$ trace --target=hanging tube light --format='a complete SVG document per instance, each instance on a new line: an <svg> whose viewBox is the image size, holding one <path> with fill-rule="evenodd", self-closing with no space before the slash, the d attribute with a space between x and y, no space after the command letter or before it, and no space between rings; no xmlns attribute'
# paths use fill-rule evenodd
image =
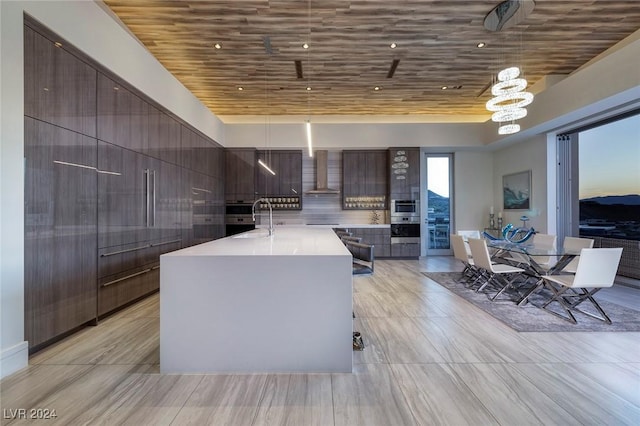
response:
<svg viewBox="0 0 640 426"><path fill-rule="evenodd" d="M307 120L306 125L307 140L309 157L313 157L312 141L311 126L310 120Z"/></svg>
<svg viewBox="0 0 640 426"><path fill-rule="evenodd" d="M258 159L258 163L269 172L273 175L275 175L277 174L260 159Z"/></svg>

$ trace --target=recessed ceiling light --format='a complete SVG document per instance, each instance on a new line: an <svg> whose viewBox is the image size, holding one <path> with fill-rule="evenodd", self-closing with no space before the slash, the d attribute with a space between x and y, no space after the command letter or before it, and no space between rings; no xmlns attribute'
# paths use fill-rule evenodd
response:
<svg viewBox="0 0 640 426"><path fill-rule="evenodd" d="M56 42L54 43L55 47L59 47L58 48L62 47L62 43L58 42Z"/></svg>
<svg viewBox="0 0 640 426"><path fill-rule="evenodd" d="M310 86L306 87L307 92L308 91L311 91L312 90Z"/></svg>
<svg viewBox="0 0 640 426"><path fill-rule="evenodd" d="M448 88L448 86L442 86L441 89L443 90L447 90Z"/></svg>
<svg viewBox="0 0 640 426"><path fill-rule="evenodd" d="M219 43L215 43L214 46L215 49L221 49L221 45Z"/></svg>
<svg viewBox="0 0 640 426"><path fill-rule="evenodd" d="M309 44L305 43L301 46L305 49L308 49L309 48Z"/></svg>
<svg viewBox="0 0 640 426"><path fill-rule="evenodd" d="M398 45L394 42L390 44L390 48L393 49L395 49L397 46Z"/></svg>
<svg viewBox="0 0 640 426"><path fill-rule="evenodd" d="M375 86L374 89L374 91L379 91L380 89L380 87L379 86Z"/></svg>
<svg viewBox="0 0 640 426"><path fill-rule="evenodd" d="M119 89L119 87L118 86L114 86L113 89L114 91L118 91Z"/></svg>
<svg viewBox="0 0 640 426"><path fill-rule="evenodd" d="M479 42L477 45L478 48L482 48L486 46L486 43L484 42Z"/></svg>
<svg viewBox="0 0 640 426"><path fill-rule="evenodd" d="M242 86L239 86L238 89L238 91L243 91L244 90Z"/></svg>

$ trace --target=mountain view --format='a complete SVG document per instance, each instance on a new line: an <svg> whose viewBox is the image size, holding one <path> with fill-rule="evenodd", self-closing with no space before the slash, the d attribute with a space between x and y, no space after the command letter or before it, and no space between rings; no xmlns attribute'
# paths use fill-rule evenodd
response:
<svg viewBox="0 0 640 426"><path fill-rule="evenodd" d="M580 236L604 236L612 238L619 238L636 240L640 240L640 194L629 194L631 195L593 197L580 200Z"/></svg>

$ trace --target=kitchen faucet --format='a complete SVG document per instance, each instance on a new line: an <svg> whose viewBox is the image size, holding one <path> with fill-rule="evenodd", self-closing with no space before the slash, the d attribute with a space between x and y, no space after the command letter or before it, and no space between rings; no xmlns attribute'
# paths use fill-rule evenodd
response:
<svg viewBox="0 0 640 426"><path fill-rule="evenodd" d="M260 198L255 201L254 202L252 206L252 218L255 223L256 215L255 210L256 204L263 201L266 202L269 208L269 229L268 227L269 236L273 236L273 225L272 210L272 206L268 199L264 198Z"/></svg>

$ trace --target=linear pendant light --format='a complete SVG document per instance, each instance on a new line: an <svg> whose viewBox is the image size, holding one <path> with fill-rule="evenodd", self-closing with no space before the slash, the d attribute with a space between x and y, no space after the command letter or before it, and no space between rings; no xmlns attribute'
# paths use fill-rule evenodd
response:
<svg viewBox="0 0 640 426"><path fill-rule="evenodd" d="M306 127L307 139L308 147L309 157L313 157L312 140L311 128L311 124L309 120L306 123Z"/></svg>
<svg viewBox="0 0 640 426"><path fill-rule="evenodd" d="M276 173L260 159L258 159L258 163L269 172L273 175L276 175Z"/></svg>
<svg viewBox="0 0 640 426"><path fill-rule="evenodd" d="M313 157L312 137L311 130L311 126L310 117L311 113L310 108L310 88L311 90L310 79L310 48L307 48L307 78L308 82L307 87L307 96L308 118L306 122L306 131L307 137L308 153L309 157ZM308 45L311 45L311 22L310 24L311 16L311 0L308 0L308 39L307 41Z"/></svg>

